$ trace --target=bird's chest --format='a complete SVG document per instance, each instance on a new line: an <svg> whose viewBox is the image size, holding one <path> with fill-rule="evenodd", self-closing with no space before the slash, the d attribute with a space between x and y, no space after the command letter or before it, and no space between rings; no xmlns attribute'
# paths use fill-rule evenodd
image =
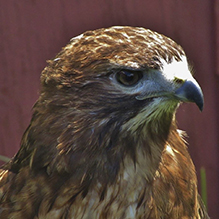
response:
<svg viewBox="0 0 219 219"><path fill-rule="evenodd" d="M56 199L57 207L52 209L48 212L44 218L79 218L84 219L88 218L93 219L121 219L144 218L140 216L144 210L145 206L145 195L149 196L150 192L147 186L147 182L142 174L140 174L138 169L132 163L125 168L120 171L117 178L114 183L109 185L105 185L100 183L99 182L91 186L88 192L84 198L82 194L78 194L74 201L69 200L69 196L67 195L69 201L66 202L64 196ZM67 204L58 207L58 203L65 203Z"/></svg>
<svg viewBox="0 0 219 219"><path fill-rule="evenodd" d="M140 213L142 206L142 199L144 199L146 191L146 186L145 181L137 177L129 177L126 173L120 177L122 178L113 184L107 187L104 195L102 193L102 185L98 185L91 191L87 195L84 199L78 198L74 204L71 209L72 209L73 218L98 218L108 219L106 218L115 219L128 219L137 218ZM104 197L100 197L103 195Z"/></svg>
<svg viewBox="0 0 219 219"><path fill-rule="evenodd" d="M147 218L154 219L161 218L165 219L180 218L194 218L192 217L188 217L188 214L183 211L183 194L179 196L174 185L171 181L167 181L167 176L159 175L160 169L152 169L148 170L147 166L153 166L150 160L144 159L140 159L135 165L132 161L128 160L124 160L124 165L121 169L116 179L113 183L105 185L98 182L91 186L85 197L81 194L77 195L77 197L62 208L51 210L46 218L61 218L65 216L65 218L77 218L86 219L90 218L99 219L126 219ZM187 202L191 201L189 197L186 201ZM61 215L57 217L54 215ZM179 215L176 217L173 215ZM65 203L61 200L59 201Z"/></svg>

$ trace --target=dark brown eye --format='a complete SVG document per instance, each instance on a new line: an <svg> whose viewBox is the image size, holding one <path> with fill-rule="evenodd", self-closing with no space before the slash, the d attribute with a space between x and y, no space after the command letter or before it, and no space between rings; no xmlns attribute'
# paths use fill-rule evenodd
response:
<svg viewBox="0 0 219 219"><path fill-rule="evenodd" d="M126 70L122 70L116 73L116 80L121 84L127 86L131 86L137 83L143 76L142 72L138 71L130 71Z"/></svg>

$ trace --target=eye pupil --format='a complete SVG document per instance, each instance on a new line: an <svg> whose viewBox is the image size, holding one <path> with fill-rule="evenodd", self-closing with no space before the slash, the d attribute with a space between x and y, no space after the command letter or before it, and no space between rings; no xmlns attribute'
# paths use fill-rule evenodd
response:
<svg viewBox="0 0 219 219"><path fill-rule="evenodd" d="M135 84L141 79L143 75L142 76L142 72L138 71L130 71L126 70L122 70L116 73L116 78L119 83L126 86L130 86Z"/></svg>

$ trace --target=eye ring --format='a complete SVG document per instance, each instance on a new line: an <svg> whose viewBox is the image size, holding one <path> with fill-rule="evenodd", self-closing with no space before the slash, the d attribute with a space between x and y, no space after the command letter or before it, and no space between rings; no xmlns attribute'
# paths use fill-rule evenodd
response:
<svg viewBox="0 0 219 219"><path fill-rule="evenodd" d="M121 84L125 86L131 86L137 84L138 81L143 77L143 73L140 71L134 71L124 70L120 70L120 71L116 73L115 77L117 81Z"/></svg>

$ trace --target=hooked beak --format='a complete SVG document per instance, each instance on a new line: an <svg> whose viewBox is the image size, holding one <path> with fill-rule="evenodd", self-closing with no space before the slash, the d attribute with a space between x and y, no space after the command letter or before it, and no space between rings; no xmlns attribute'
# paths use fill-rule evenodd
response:
<svg viewBox="0 0 219 219"><path fill-rule="evenodd" d="M175 96L180 100L184 102L192 102L196 103L200 110L201 111L203 110L204 100L203 94L201 89L198 83L194 80L186 80L182 85L182 86L178 88L175 92Z"/></svg>

